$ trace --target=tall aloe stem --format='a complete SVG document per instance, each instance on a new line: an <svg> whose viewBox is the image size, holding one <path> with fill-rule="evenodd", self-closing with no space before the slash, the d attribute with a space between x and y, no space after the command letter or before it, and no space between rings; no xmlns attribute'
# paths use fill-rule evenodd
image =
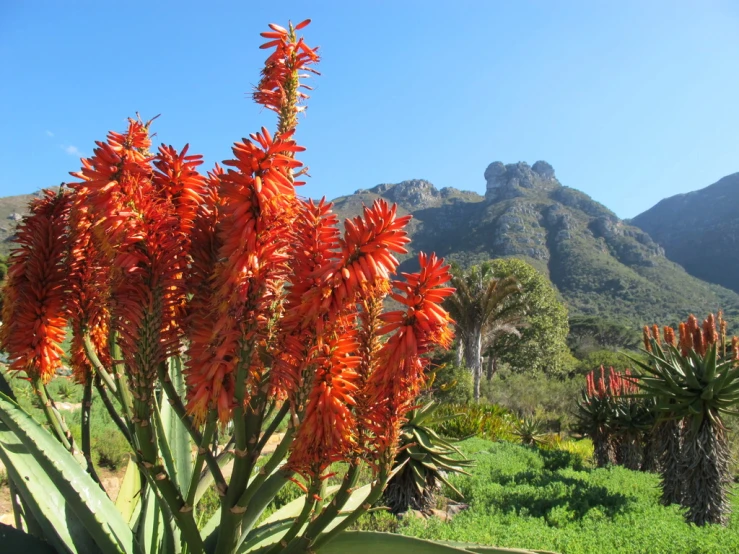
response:
<svg viewBox="0 0 739 554"><path fill-rule="evenodd" d="M296 539L298 534L306 523L316 507L318 502L318 493L321 487L321 480L314 478L307 492L304 505L302 510L280 542L274 545L273 548L266 554L276 554L279 552L289 551L289 545L298 542Z"/></svg>
<svg viewBox="0 0 739 554"><path fill-rule="evenodd" d="M102 379L113 394L118 394L118 389L113 378L109 373L100 360L95 351L95 348L89 335L86 333L83 337L83 346L87 357L94 369L96 374Z"/></svg>
<svg viewBox="0 0 739 554"><path fill-rule="evenodd" d="M682 490L683 480L681 474L681 458L682 440L681 435L682 421L673 419L664 422L659 425L659 444L662 494L661 499L663 505L680 504L682 500Z"/></svg>
<svg viewBox="0 0 739 554"><path fill-rule="evenodd" d="M51 400L41 379L37 377L32 380L32 386L38 398L45 416L56 436L65 448L72 453L74 453L74 445L72 437L68 430L65 433L65 427L62 423L60 414L54 408Z"/></svg>
<svg viewBox="0 0 739 554"><path fill-rule="evenodd" d="M708 418L704 418L697 429L688 422L683 429L683 442L681 456L680 475L685 485L681 504L688 509L686 516L687 521L700 526L707 524L726 524L731 510L728 495L728 491L732 480L729 466L730 454L725 431L718 414L714 415L715 422Z"/></svg>
<svg viewBox="0 0 739 554"><path fill-rule="evenodd" d="M186 505L185 500L158 458L157 443L148 406L136 400L138 418L135 427L140 449L141 465L146 472L150 475L166 504L171 510L191 554L199 554L203 552L203 544L194 519L191 507Z"/></svg>
<svg viewBox="0 0 739 554"><path fill-rule="evenodd" d="M361 461L354 460L345 474L340 488L329 503L325 506L319 515L312 520L301 537L297 540L295 545L291 545L294 551L303 551L309 549L312 543L323 531L338 515L349 499L358 481L361 468Z"/></svg>
<svg viewBox="0 0 739 554"><path fill-rule="evenodd" d="M179 395L173 385L165 364L160 364L157 369L158 376L163 389L172 408L195 443L198 447L198 457L202 456L205 461L215 480L217 488L221 493L225 492L227 486L220 468L212 454L207 448L215 428L215 420L213 420L213 424L210 429L210 436L206 437L200 433L194 425L191 417L187 414L186 409ZM192 475L199 475L199 470Z"/></svg>
<svg viewBox="0 0 739 554"><path fill-rule="evenodd" d="M352 525L365 513L370 509L372 505L380 499L387 483L390 477L390 462L382 465L377 478L370 491L364 503L351 512L348 516L329 532L323 534L316 539L310 550L315 551L319 550L321 546L325 544Z"/></svg>
<svg viewBox="0 0 739 554"><path fill-rule="evenodd" d="M109 415L131 446L134 447L133 437L131 433L131 428L123 421L115 407L111 401L103 384L99 376L95 373L94 380L94 385Z"/></svg>
<svg viewBox="0 0 739 554"><path fill-rule="evenodd" d="M92 401L92 390L93 380L92 375L89 375L84 385L81 412L81 446L83 455L87 463L87 471L95 482L99 484L102 489L105 490L96 472L92 461L91 452L90 429L90 420Z"/></svg>
<svg viewBox="0 0 739 554"><path fill-rule="evenodd" d="M247 436L244 405L244 401L246 389L246 360L251 359L251 348L242 350L241 362L236 371L236 376L234 396L235 406L233 410L233 415L235 446L234 452L235 456L231 480L221 504L222 505L216 554L229 554L236 549L240 528L240 523L245 509L237 504L239 498L243 493L248 483Z"/></svg>
<svg viewBox="0 0 739 554"><path fill-rule="evenodd" d="M212 457L212 454L209 449L217 423L217 411L211 410L208 414L208 418L200 441L197 445L197 454L192 473L191 481L187 493L186 503L191 506L195 506L198 484L207 453ZM225 494L225 488L220 492ZM213 458L216 465L218 467L217 461ZM221 481L223 477L221 473Z"/></svg>

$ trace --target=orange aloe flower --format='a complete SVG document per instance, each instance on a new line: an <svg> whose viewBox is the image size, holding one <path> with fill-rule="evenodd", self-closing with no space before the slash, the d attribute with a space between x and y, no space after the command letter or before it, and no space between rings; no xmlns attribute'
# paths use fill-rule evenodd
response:
<svg viewBox="0 0 739 554"><path fill-rule="evenodd" d="M274 52L268 58L262 71L262 77L253 94L254 101L278 113L280 117L278 128L281 132L286 132L294 129L297 123L296 115L305 109L305 105L298 105L309 97L301 89L310 90L310 86L300 83L300 79L308 77L304 71L318 73L311 66L319 61L316 49L308 47L303 40L296 37L295 32L307 26L311 20L306 20L295 26L287 29L275 24L270 24L270 31L262 33L261 36L270 40L261 46L262 49L274 48Z"/></svg>
<svg viewBox="0 0 739 554"><path fill-rule="evenodd" d="M153 173L152 181L158 194L163 196L173 204L182 232L187 240L192 231L195 218L200 207L205 201L204 197L208 192L208 184L205 177L195 169L202 163L202 155L187 155L189 144L185 146L179 154L172 146L161 145L156 156L152 161L157 170Z"/></svg>
<svg viewBox="0 0 739 554"><path fill-rule="evenodd" d="M68 308L73 335L70 352L70 361L75 380L81 384L85 384L92 374L92 367L84 348L84 335L89 335L98 358L106 368L110 368L111 362L108 345L110 318L108 306L110 290L110 268L106 263L94 240L91 221L85 207L74 201L70 219L70 240L68 269L69 291Z"/></svg>
<svg viewBox="0 0 739 554"><path fill-rule="evenodd" d="M351 408L356 404L355 396L357 389L356 382L358 378L357 369L362 359L357 355L359 344L355 330L350 327L353 322L347 319L346 326L340 326L331 338L318 347L319 353L312 359L316 368L303 417L294 442L287 466L306 477L320 477L325 469L332 463L347 460L356 445L356 422Z"/></svg>
<svg viewBox="0 0 739 554"><path fill-rule="evenodd" d="M677 345L675 334L675 330L671 327L665 326L663 330L665 342L673 347Z"/></svg>
<svg viewBox="0 0 739 554"><path fill-rule="evenodd" d="M64 339L68 316L66 308L67 266L69 194L63 190L57 193L46 190L41 198L33 201L30 215L26 216L17 229L16 248L10 253L8 275L4 291L3 324L0 328L0 347L8 353L11 370L25 372L30 379L40 379L45 383L51 379L61 364L62 349L61 344Z"/></svg>
<svg viewBox="0 0 739 554"><path fill-rule="evenodd" d="M391 207L383 200L377 200L371 208L365 207L363 216L345 221L346 232L343 239L336 239L335 232L328 229L331 225L326 218L321 221L321 235L329 238L330 250L319 244L306 244L309 248L303 249L308 256L317 256L322 262L312 270L310 264L298 265L291 276L292 286L305 293L289 298L283 325L283 354L273 370L272 383L277 391L294 392L300 384L302 373L310 361L304 357L305 343L309 348L313 341L331 328L340 316L355 310L362 291L387 281L399 264L393 253L407 253L403 245L410 241L404 229L411 216L396 217L396 207ZM335 246L339 248L339 252L332 251Z"/></svg>
<svg viewBox="0 0 739 554"><path fill-rule="evenodd" d="M207 304L201 308L207 316L193 319L189 330L190 346L186 377L188 388L188 409L200 423L209 409L217 407L220 420L225 424L230 418L233 401L233 374L239 362L252 367L252 358L242 359L243 353L251 350L253 345L266 339L269 322L275 303L280 301L282 284L288 273L288 248L292 234L291 229L295 217L296 203L292 171L302 164L287 154L304 150L291 139L292 133L272 137L265 128L233 147L235 158L223 163L234 168L218 176L219 192L218 221L215 238L218 246L217 261L206 281L213 290Z"/></svg>
<svg viewBox="0 0 739 554"><path fill-rule="evenodd" d="M715 344L718 340L718 333L716 327L715 319L713 314L709 314L707 318L703 323L703 338L704 342L707 346Z"/></svg>
<svg viewBox="0 0 739 554"><path fill-rule="evenodd" d="M384 456L396 447L399 430L405 413L411 408L423 381L423 373L429 359L421 357L436 347L449 348L453 337L450 316L441 306L442 301L453 292L453 288L443 287L450 279L449 267L434 255L419 254L419 260L421 268L418 273L404 274L405 282L396 281L392 284L403 293L390 295L397 301L406 306L405 310L386 313L380 317L386 324L378 333L382 334L395 331L388 341L382 346L377 367L368 379L365 392L369 400L367 413L361 414L362 424L372 430L374 437L375 456Z"/></svg>
<svg viewBox="0 0 739 554"><path fill-rule="evenodd" d="M644 347L647 352L651 352L652 350L650 341L652 337L650 328L649 327L645 325L643 328L643 341Z"/></svg>
<svg viewBox="0 0 739 554"><path fill-rule="evenodd" d="M143 411L150 403L158 365L179 349L186 290L182 272L187 254L186 246L172 199L160 193L154 183L150 152L149 123L131 119L126 134L109 133L107 143L98 143L92 157L83 161L83 169L74 175L82 180L74 185L81 202L89 207L94 233L106 262L112 267L110 284L111 328L117 332L118 341L132 385L132 394Z"/></svg>

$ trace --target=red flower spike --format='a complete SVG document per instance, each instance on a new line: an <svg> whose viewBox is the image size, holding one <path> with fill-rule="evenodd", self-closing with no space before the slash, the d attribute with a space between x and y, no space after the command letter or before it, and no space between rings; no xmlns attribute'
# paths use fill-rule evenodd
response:
<svg viewBox="0 0 739 554"><path fill-rule="evenodd" d="M186 290L182 272L186 266L187 246L172 199L154 184L150 152L149 123L131 119L126 134L109 133L107 143L99 143L92 157L83 161L83 169L75 175L83 180L72 185L77 192L80 204L89 208L89 216L94 223L93 231L105 262L112 267L110 284L111 328L116 331L134 395L143 411L150 399L156 378L156 367L179 348ZM155 342L142 337L159 337Z"/></svg>
<svg viewBox="0 0 739 554"><path fill-rule="evenodd" d="M643 341L644 347L647 352L651 352L652 351L650 338L651 340L652 336L651 338L651 332L648 326L645 325L643 328Z"/></svg>
<svg viewBox="0 0 739 554"><path fill-rule="evenodd" d="M8 353L10 370L25 372L30 379L40 378L45 384L51 379L60 365L62 353L61 344L64 339L68 313L65 308L67 280L67 250L69 237L67 231L70 195L64 191L57 193L46 190L41 198L32 202L30 215L26 216L17 229L16 247L10 253L7 280L4 291L3 324L0 328L0 347Z"/></svg>
<svg viewBox="0 0 739 554"><path fill-rule="evenodd" d="M218 408L220 421L226 423L230 418L233 405L233 374L238 363L253 365L250 360L239 360L245 345L265 340L271 311L281 295L281 283L287 278L290 244L297 206L292 179L292 169L302 164L283 153L303 150L291 139L292 133L272 136L265 128L250 139L233 145L234 159L223 163L234 168L216 176L220 187L215 234L203 233L210 250L202 260L210 273L205 280L208 298L202 300L188 332L190 337L189 360L186 371L188 391L188 409L199 423L210 408ZM254 383L259 370L251 372L250 383Z"/></svg>
<svg viewBox="0 0 739 554"><path fill-rule="evenodd" d="M346 327L325 343L321 354L312 358L316 370L303 418L294 442L288 466L306 477L318 477L334 462L346 460L355 447L356 441L356 423L351 409L356 403L355 397L357 389L356 384L358 377L357 369L361 360L356 354L359 346L355 330Z"/></svg>
<svg viewBox="0 0 739 554"><path fill-rule="evenodd" d="M111 269L93 236L92 223L84 206L75 203L70 218L70 243L68 259L68 274L69 290L68 307L73 335L70 353L70 362L75 380L81 384L87 383L92 371L92 367L84 347L84 335L89 335L97 356L106 369L111 365L108 344L110 317L109 309Z"/></svg>
<svg viewBox="0 0 739 554"><path fill-rule="evenodd" d="M709 314L707 318L703 323L703 341L707 346L712 345L716 343L718 339L718 335L716 327L715 319L713 314Z"/></svg>
<svg viewBox="0 0 739 554"><path fill-rule="evenodd" d="M676 338L675 336L675 332L673 328L666 325L663 329L664 335L664 339L666 343L673 346L677 346Z"/></svg>
<svg viewBox="0 0 739 554"><path fill-rule="evenodd" d="M450 327L452 320L436 300L428 300L428 296L438 295L442 285L450 280L449 267L434 255L419 254L420 269L418 273L408 275L405 282L395 282L394 286L405 293L398 296L407 307L406 312L385 314L379 319L396 319L403 313L403 319L395 332L381 348L377 368L371 375L365 387L370 408L362 424L372 431L375 437L375 456L382 456L390 449L394 449L403 416L412 406L423 380L423 372L429 360L421 357L437 346L446 348L451 344L452 334ZM447 288L440 296L448 296L452 292Z"/></svg>
<svg viewBox="0 0 739 554"><path fill-rule="evenodd" d="M315 48L310 48L300 39L296 37L295 32L307 26L311 20L305 20L295 27L291 26L289 31L277 25L270 24L271 32L262 33L262 36L271 40L261 45L262 49L275 49L266 60L262 73L262 77L253 94L253 100L280 115L279 130L285 132L294 129L297 124L296 114L305 109L299 104L309 96L299 91L300 88L309 88L300 84L300 78L308 76L300 72L316 72L311 66L319 61Z"/></svg>

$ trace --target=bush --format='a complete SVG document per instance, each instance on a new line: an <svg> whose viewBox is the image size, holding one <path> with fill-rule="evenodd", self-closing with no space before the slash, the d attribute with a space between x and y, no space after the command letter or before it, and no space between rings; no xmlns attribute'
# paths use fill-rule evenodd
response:
<svg viewBox="0 0 739 554"><path fill-rule="evenodd" d="M470 403L473 399L473 379L472 372L466 368L457 366L450 363L444 363L434 373L434 380L431 387L431 395L433 399L442 403L461 404Z"/></svg>
<svg viewBox="0 0 739 554"><path fill-rule="evenodd" d="M739 552L739 515L733 515L728 528L709 525L703 528L685 524L678 506L660 506L657 475L632 471L619 467L604 469L579 469L580 454L569 456L508 443L493 443L476 438L461 442L459 446L466 455L476 460L469 476L453 476L450 481L461 490L470 507L447 523L433 517L427 521L407 517L396 532L428 539L479 543L485 545L554 551L563 554L655 553L660 554ZM561 441L565 448L587 451L587 441Z"/></svg>
<svg viewBox="0 0 739 554"><path fill-rule="evenodd" d="M489 440L514 440L513 431L513 424L515 417L508 410L496 405L452 404L441 405L437 413L438 418L454 415L458 416L434 425L433 429L443 436L455 439L464 439L475 436L485 438Z"/></svg>
<svg viewBox="0 0 739 554"><path fill-rule="evenodd" d="M482 395L490 402L502 406L515 413L532 415L543 421L550 431L558 432L568 427L574 420L572 413L573 399L577 397L583 385L581 379L559 378L547 376L543 374L531 375L500 372L499 378L483 383Z"/></svg>

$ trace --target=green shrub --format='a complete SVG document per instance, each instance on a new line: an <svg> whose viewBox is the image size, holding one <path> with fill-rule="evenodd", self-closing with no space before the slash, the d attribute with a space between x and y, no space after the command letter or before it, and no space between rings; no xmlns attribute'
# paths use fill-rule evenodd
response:
<svg viewBox="0 0 739 554"><path fill-rule="evenodd" d="M515 420L513 414L497 405L451 404L445 404L440 407L437 414L440 418L453 415L460 416L435 424L432 428L438 433L443 436L456 439L464 439L474 436L485 438L489 440L513 440L512 425Z"/></svg>
<svg viewBox="0 0 739 554"><path fill-rule="evenodd" d="M217 492L214 486L210 486L205 492L198 503L197 510L197 516L198 528L201 529L216 513L219 510L221 502Z"/></svg>
<svg viewBox="0 0 739 554"><path fill-rule="evenodd" d="M386 510L376 510L362 515L349 529L353 530L372 531L393 533L397 532L402 523L399 519Z"/></svg>
<svg viewBox="0 0 739 554"><path fill-rule="evenodd" d="M495 443L475 438L461 442L459 446L466 455L477 461L469 476L453 476L451 481L463 494L470 507L448 522L433 518L425 521L407 517L398 527L397 532L423 538L552 551L564 554L621 553L678 554L739 552L739 515L733 515L727 528L711 525L701 528L684 523L679 507L659 505L658 475L613 467L605 469L581 469L581 454L567 455L567 448L585 453L593 447L586 441L562 441L559 445L563 450L544 450L501 442Z"/></svg>
<svg viewBox="0 0 739 554"><path fill-rule="evenodd" d="M509 373L501 371L493 380L483 382L482 395L491 403L498 404L515 413L532 415L545 422L546 427L551 431L558 432L568 427L573 421L572 411L573 399L577 397L582 385L581 379L561 378L553 377L542 374L533 375Z"/></svg>
<svg viewBox="0 0 739 554"><path fill-rule="evenodd" d="M431 395L434 400L440 403L463 404L473 401L473 378L471 370L448 363L444 363L433 373L434 377L431 387Z"/></svg>

